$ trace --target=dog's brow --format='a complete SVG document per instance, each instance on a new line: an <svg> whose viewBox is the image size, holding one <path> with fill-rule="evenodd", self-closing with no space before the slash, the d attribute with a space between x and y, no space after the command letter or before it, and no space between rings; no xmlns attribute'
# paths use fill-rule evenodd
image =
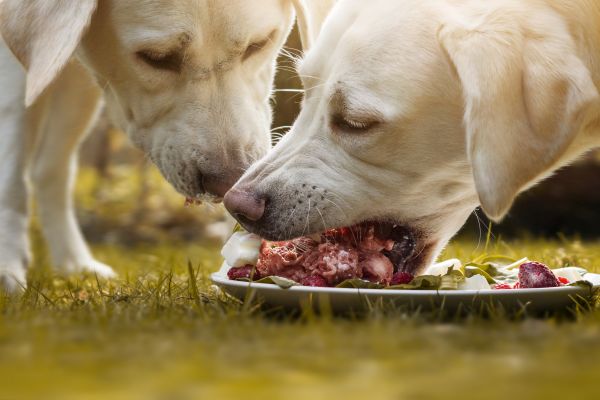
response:
<svg viewBox="0 0 600 400"><path fill-rule="evenodd" d="M163 32L150 32L141 33L138 37L133 36L129 41L132 46L138 48L151 48L156 51L166 52L173 51L182 51L189 45L192 39L192 35L187 32L180 32L167 35Z"/></svg>
<svg viewBox="0 0 600 400"><path fill-rule="evenodd" d="M336 109L338 111L342 111L346 109L347 105L346 106L347 101L343 91L341 88L337 88L331 95L328 102L331 107Z"/></svg>
<svg viewBox="0 0 600 400"><path fill-rule="evenodd" d="M341 87L337 87L329 98L328 102L331 110L345 116L358 116L379 121L383 121L386 119L384 114L379 110L371 105L355 101L356 97L347 92Z"/></svg>

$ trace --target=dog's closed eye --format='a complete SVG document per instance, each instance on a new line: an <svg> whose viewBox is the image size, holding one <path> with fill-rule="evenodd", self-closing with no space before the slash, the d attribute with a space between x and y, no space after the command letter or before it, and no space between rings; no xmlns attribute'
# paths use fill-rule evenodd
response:
<svg viewBox="0 0 600 400"><path fill-rule="evenodd" d="M273 40L277 34L277 30L273 30L265 39L253 42L247 47L242 56L242 62L250 58L258 53L269 45Z"/></svg>
<svg viewBox="0 0 600 400"><path fill-rule="evenodd" d="M183 64L183 57L180 51L174 51L166 53L163 53L150 50L141 50L136 53L137 58L149 66L155 69L176 72L180 72Z"/></svg>
<svg viewBox="0 0 600 400"><path fill-rule="evenodd" d="M248 59L262 50L269 43L269 39L266 39L266 40L250 44L245 51L242 57L243 62L244 61Z"/></svg>
<svg viewBox="0 0 600 400"><path fill-rule="evenodd" d="M376 127L380 125L380 121L372 119L354 119L344 116L340 114L336 114L331 117L330 125L332 129L337 132L350 133L354 133L354 134L367 132Z"/></svg>

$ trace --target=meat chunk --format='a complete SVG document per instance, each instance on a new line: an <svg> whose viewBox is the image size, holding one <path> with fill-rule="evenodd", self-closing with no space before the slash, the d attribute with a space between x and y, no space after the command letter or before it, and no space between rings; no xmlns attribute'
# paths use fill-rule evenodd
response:
<svg viewBox="0 0 600 400"><path fill-rule="evenodd" d="M260 250L260 255L256 265L256 273L262 277L275 276L287 278L307 286L334 286L348 279L364 279L371 282L389 285L395 272L398 272L399 258L410 255L410 251L405 251L406 243L411 237L406 236L405 232L395 225L374 223L364 223L357 226L327 230L316 240L306 237L284 242L275 242L263 241ZM236 274L245 272L240 270Z"/></svg>
<svg viewBox="0 0 600 400"><path fill-rule="evenodd" d="M322 277L317 275L313 275L308 277L307 277L300 282L302 286L317 287L328 287L327 281Z"/></svg>
<svg viewBox="0 0 600 400"><path fill-rule="evenodd" d="M363 268L363 276L366 280L377 283L388 284L391 282L394 272L394 268L392 262L384 255L378 252L369 252L362 255L361 263Z"/></svg>
<svg viewBox="0 0 600 400"><path fill-rule="evenodd" d="M310 275L318 275L324 278L330 286L334 286L348 279L362 278L362 271L359 264L359 255L357 250L351 247L344 245L329 243L321 244L307 256L303 263L304 268Z"/></svg>
<svg viewBox="0 0 600 400"><path fill-rule="evenodd" d="M246 265L241 267L234 267L229 270L227 274L229 279L234 280L247 279L251 279L251 276L255 279L260 279L258 272L255 271L254 276L252 276L253 270L256 268L252 265Z"/></svg>
<svg viewBox="0 0 600 400"><path fill-rule="evenodd" d="M303 265L304 260L308 254L311 254L318 245L317 242L307 238L302 238L287 242L272 242L264 241L261 247L260 256L256 266L257 270L261 276L278 276L288 278L300 283L307 275Z"/></svg>

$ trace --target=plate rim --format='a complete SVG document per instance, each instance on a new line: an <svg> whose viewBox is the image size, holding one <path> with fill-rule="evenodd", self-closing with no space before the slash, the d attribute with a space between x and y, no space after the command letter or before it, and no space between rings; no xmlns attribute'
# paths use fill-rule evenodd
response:
<svg viewBox="0 0 600 400"><path fill-rule="evenodd" d="M524 288L507 290L489 289L465 290L435 290L387 289L347 288L342 288L297 286L293 286L287 289L282 288L276 285L262 283L238 281L231 280L218 271L210 275L211 282L219 286L232 287L243 289L257 289L282 292L309 293L369 295L400 296L406 296L427 297L436 296L453 297L470 296L474 297L481 295L496 297L509 297L521 295L542 294L577 294L588 289L582 286L566 286L546 288ZM591 290L598 288L598 286L592 286Z"/></svg>

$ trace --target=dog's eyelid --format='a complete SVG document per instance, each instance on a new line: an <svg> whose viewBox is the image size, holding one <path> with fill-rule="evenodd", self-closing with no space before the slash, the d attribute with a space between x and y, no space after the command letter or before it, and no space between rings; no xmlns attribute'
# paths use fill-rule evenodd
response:
<svg viewBox="0 0 600 400"><path fill-rule="evenodd" d="M277 29L274 29L265 37L250 42L250 43L246 48L242 56L242 61L244 61L251 57L265 48L271 43L277 34Z"/></svg>
<svg viewBox="0 0 600 400"><path fill-rule="evenodd" d="M154 49L143 49L136 52L136 57L147 65L155 69L176 72L180 72L183 64L183 53L179 50L173 50L165 52L153 50Z"/></svg>
<svg viewBox="0 0 600 400"><path fill-rule="evenodd" d="M342 132L355 134L360 133L365 133L381 125L382 123L381 119L376 119L368 117L367 118L363 117L359 118L355 117L349 117L344 115L340 113L337 113L332 115L330 123L333 130Z"/></svg>

